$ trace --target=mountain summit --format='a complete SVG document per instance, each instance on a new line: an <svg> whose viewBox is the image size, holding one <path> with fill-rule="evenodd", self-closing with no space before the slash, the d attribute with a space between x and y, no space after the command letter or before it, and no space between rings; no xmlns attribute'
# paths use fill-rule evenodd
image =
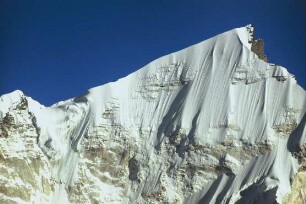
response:
<svg viewBox="0 0 306 204"><path fill-rule="evenodd" d="M117 81L93 88L83 95L45 107L19 91L4 95L0 99L0 203L7 203L134 203L169 203L173 204L208 203L267 203L304 203L306 196L306 113L306 93L297 83L294 77L283 67L267 62L267 58L263 51L263 41L254 39L254 28L249 25L245 27L234 29L182 50L162 57L150 63L139 70Z"/></svg>

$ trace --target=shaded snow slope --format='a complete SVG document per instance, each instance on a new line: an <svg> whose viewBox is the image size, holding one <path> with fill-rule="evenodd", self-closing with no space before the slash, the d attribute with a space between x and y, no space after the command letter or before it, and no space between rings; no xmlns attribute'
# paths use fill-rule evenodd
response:
<svg viewBox="0 0 306 204"><path fill-rule="evenodd" d="M19 103L23 97L27 99L26 107L32 118L32 124L37 130L37 143L46 158L53 185L52 196L49 201L53 203L259 203L265 201L265 203L281 203L284 197L291 192L291 179L300 170L306 157L302 153L306 147L305 125L306 93L297 83L293 76L283 67L260 60L256 54L251 52L253 28L249 26L229 31L185 49L157 59L139 70L115 82L91 89L84 95L46 107L42 106L19 91L0 97L0 112L3 126L7 114L11 115L15 123L24 123L17 120L24 113L12 112L13 104ZM11 127L1 131L1 144L6 145L13 132ZM0 190L0 197L4 199L8 195Z"/></svg>

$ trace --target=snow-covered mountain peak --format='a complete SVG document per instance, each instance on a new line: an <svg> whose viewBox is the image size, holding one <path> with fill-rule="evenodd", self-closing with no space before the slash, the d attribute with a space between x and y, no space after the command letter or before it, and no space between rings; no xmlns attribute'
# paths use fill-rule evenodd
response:
<svg viewBox="0 0 306 204"><path fill-rule="evenodd" d="M14 104L19 103L24 95L22 91L18 90L15 91L8 94L5 94L0 97L1 106L0 107L0 113L3 114L7 113L10 107ZM1 117L3 117L2 114Z"/></svg>
<svg viewBox="0 0 306 204"><path fill-rule="evenodd" d="M57 103L50 107L44 107L18 91L1 97L0 110L2 121L0 143L1 147L0 158L6 158L1 165L15 168L7 162L13 148L17 148L14 144L27 144L28 137L36 139L33 145L35 154L25 145L19 148L17 158L26 157L29 161L39 158L40 166L35 168L35 181L41 185L36 186L25 179L20 189L32 186L27 195L19 198L25 202L78 203L258 203L263 200L267 203L280 202L303 202L303 196L295 197L296 186L304 186L298 182L305 178L305 127L306 93L297 83L293 76L283 67L268 62L263 52L263 41L254 39L254 28L249 25L245 27L234 29L179 51L157 59L135 72L117 81L93 88L81 96ZM0 198L12 202L16 198L7 193L1 193ZM42 188L49 190L36 196L32 194ZM10 177L6 176L0 182L9 181Z"/></svg>

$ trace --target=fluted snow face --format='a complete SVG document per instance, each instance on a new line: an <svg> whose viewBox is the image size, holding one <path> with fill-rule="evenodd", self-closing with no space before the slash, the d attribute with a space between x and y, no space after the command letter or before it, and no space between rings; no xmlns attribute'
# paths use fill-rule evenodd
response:
<svg viewBox="0 0 306 204"><path fill-rule="evenodd" d="M118 81L90 89L85 95L55 104L51 107L44 107L29 98L27 107L33 118L38 131L37 142L44 155L48 158L49 172L54 182L52 203L59 203L236 203L258 203L264 200L265 203L282 202L283 198L292 191L290 181L303 164L305 157L302 153L305 147L305 121L306 103L306 93L296 82L293 76L283 67L261 61L251 50L251 45L253 28L248 26L227 32L175 53L159 58L136 72ZM0 106L2 119L8 113L17 118L21 113L11 112L13 94L4 96ZM10 140L10 130L7 137L3 139L4 143Z"/></svg>

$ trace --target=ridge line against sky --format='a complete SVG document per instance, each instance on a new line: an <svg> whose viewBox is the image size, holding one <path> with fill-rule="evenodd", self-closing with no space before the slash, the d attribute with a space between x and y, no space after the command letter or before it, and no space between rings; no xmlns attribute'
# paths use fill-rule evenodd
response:
<svg viewBox="0 0 306 204"><path fill-rule="evenodd" d="M0 62L0 95L19 89L43 104L50 105L59 101L80 95L89 89L121 78L139 69L148 63L162 56L185 48L226 31L252 23L256 30L256 37L264 39L265 43L265 51L270 62L286 67L290 73L294 74L299 84L306 90L305 37L305 0L295 0L245 1L241 0L233 1L218 0L196 1L119 1L54 1L50 2L34 1L5 0L0 2Z"/></svg>

